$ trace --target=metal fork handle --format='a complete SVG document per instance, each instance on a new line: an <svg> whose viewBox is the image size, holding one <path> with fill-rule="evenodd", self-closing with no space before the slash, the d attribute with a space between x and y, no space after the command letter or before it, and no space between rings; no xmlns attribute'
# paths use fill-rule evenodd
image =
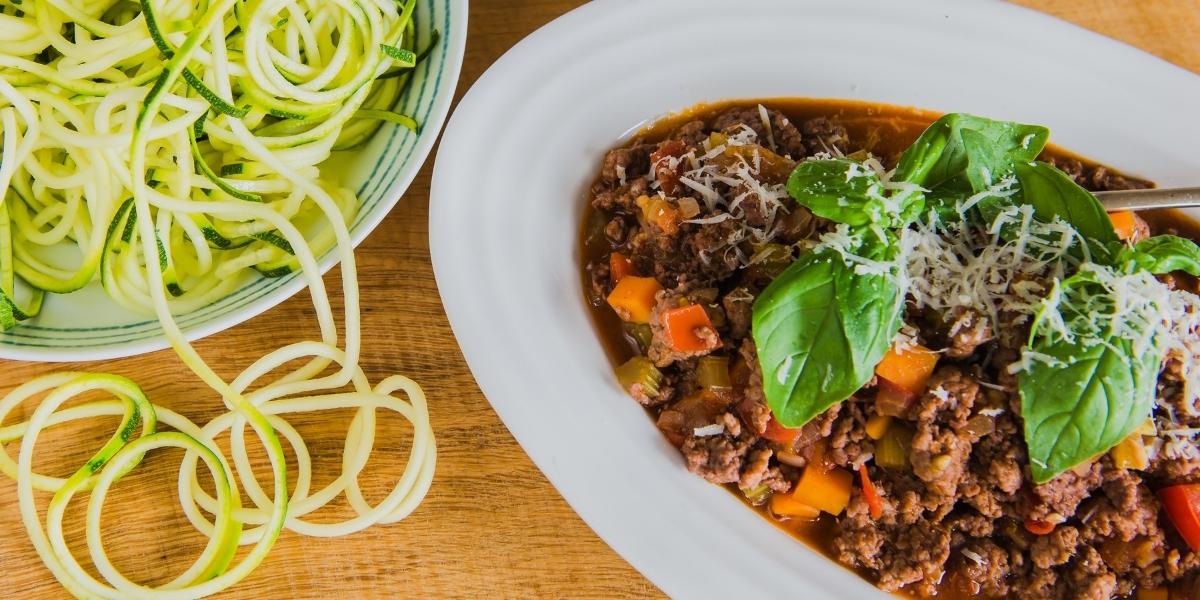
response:
<svg viewBox="0 0 1200 600"><path fill-rule="evenodd" d="M1152 209L1193 207L1200 206L1200 187L1149 189L1100 192L1095 194L1107 211L1130 210L1134 211Z"/></svg>

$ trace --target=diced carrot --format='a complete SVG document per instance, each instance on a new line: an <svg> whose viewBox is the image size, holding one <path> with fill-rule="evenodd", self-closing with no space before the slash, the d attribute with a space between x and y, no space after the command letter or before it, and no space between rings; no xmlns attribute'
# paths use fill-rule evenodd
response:
<svg viewBox="0 0 1200 600"><path fill-rule="evenodd" d="M610 276L613 282L618 282L627 275L634 275L635 271L631 260L623 254L619 252L612 252L610 255Z"/></svg>
<svg viewBox="0 0 1200 600"><path fill-rule="evenodd" d="M814 463L806 467L792 494L793 499L835 516L843 512L848 504L851 493L853 476L850 472L842 468L824 469Z"/></svg>
<svg viewBox="0 0 1200 600"><path fill-rule="evenodd" d="M1029 519L1025 519L1024 524L1025 528L1032 534L1040 536L1047 535L1055 529L1055 525L1056 524L1044 521Z"/></svg>
<svg viewBox="0 0 1200 600"><path fill-rule="evenodd" d="M881 499L869 476L866 464L862 464L858 469L863 490L864 498L868 505L869 511L872 519L879 520L882 516L883 508Z"/></svg>
<svg viewBox="0 0 1200 600"><path fill-rule="evenodd" d="M655 303L655 297L662 287L654 278L628 275L620 280L606 300L623 320L636 323L649 323L651 312Z"/></svg>
<svg viewBox="0 0 1200 600"><path fill-rule="evenodd" d="M787 428L779 424L772 415L767 424L763 437L771 441L781 444L790 448L801 432L801 428Z"/></svg>
<svg viewBox="0 0 1200 600"><path fill-rule="evenodd" d="M872 416L866 421L865 429L868 436L873 440L880 440L886 433L891 424L892 417L878 414Z"/></svg>
<svg viewBox="0 0 1200 600"><path fill-rule="evenodd" d="M920 394L925 390L926 384L938 361L939 355L922 346L918 345L900 350L893 346L877 366L875 371L878 376L891 382L903 389L915 394Z"/></svg>
<svg viewBox="0 0 1200 600"><path fill-rule="evenodd" d="M645 222L654 224L659 230L668 235L674 235L678 230L679 225L682 219L680 211L670 202L660 196L648 196L644 195L638 197L635 202L642 210L642 217Z"/></svg>
<svg viewBox="0 0 1200 600"><path fill-rule="evenodd" d="M820 514L820 510L796 500L789 494L774 494L771 498L769 504L771 512L778 516L805 519L816 519Z"/></svg>
<svg viewBox="0 0 1200 600"><path fill-rule="evenodd" d="M895 417L904 417L918 397L918 394L906 390L886 379L880 378L877 384L877 391L875 403L876 413L880 415Z"/></svg>
<svg viewBox="0 0 1200 600"><path fill-rule="evenodd" d="M677 352L702 352L714 349L720 342L719 338L707 313L701 305L695 304L664 311L661 315L660 319L668 345Z"/></svg>
<svg viewBox="0 0 1200 600"><path fill-rule="evenodd" d="M1118 211L1109 213L1109 217L1118 236L1121 240L1128 240L1133 238L1139 228L1139 222L1140 218L1132 211Z"/></svg>
<svg viewBox="0 0 1200 600"><path fill-rule="evenodd" d="M681 219L679 210L671 206L666 202L660 202L657 205L652 219L656 226L661 230L668 235L672 235L678 230Z"/></svg>

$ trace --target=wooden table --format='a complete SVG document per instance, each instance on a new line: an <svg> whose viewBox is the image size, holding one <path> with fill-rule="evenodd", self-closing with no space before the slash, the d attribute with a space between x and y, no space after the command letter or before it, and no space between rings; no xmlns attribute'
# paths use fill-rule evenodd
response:
<svg viewBox="0 0 1200 600"><path fill-rule="evenodd" d="M366 342L363 365L373 381L400 371L426 386L439 445L437 476L426 502L407 521L339 539L313 539L285 532L264 565L222 598L381 598L385 597L642 598L660 593L594 535L552 488L493 413L468 371L443 314L429 260L427 229L430 165L425 166L402 202L359 250ZM153 457L117 489L106 514L105 529L110 555L127 574L148 582L166 582L195 557L203 539L190 531L179 510L173 488L178 454ZM1017 0L1139 47L1200 73L1200 2L1187 0ZM65 367L125 374L140 383L153 400L203 423L216 414L218 402L169 351L105 364L59 366L7 363L0 365L0 391L39 374ZM516 41L581 2L562 0L474 0L467 55L457 93L460 97L484 70ZM247 324L201 342L200 351L228 377L270 348L314 334L296 325L312 323L307 297L303 294ZM18 518L13 482L0 480L0 561L4 571L3 595L20 598L57 598L65 595L32 550ZM377 453L363 482L369 500L381 498L405 454L404 444L387 443L388 433L407 443L404 427L384 420ZM103 433L78 431L69 435L46 434L40 467L62 474L79 465ZM346 419L327 415L300 424L322 472L335 470ZM68 520L69 539L82 540L81 522Z"/></svg>

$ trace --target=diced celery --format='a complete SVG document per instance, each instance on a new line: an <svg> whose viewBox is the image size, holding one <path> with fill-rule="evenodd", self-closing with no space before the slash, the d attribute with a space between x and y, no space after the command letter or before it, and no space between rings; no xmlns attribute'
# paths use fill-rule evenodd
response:
<svg viewBox="0 0 1200 600"><path fill-rule="evenodd" d="M717 390L729 389L731 385L729 370L729 358L721 356L705 356L699 359L696 373L698 382L704 389Z"/></svg>
<svg viewBox="0 0 1200 600"><path fill-rule="evenodd" d="M909 468L909 450L914 432L909 426L898 422L893 422L881 438L875 445L875 462L879 467L898 469Z"/></svg>
<svg viewBox="0 0 1200 600"><path fill-rule="evenodd" d="M631 359L617 368L616 373L620 386L631 393L635 385L640 385L642 394L652 398L659 395L659 388L662 378L662 374L649 359L643 356L638 356Z"/></svg>
<svg viewBox="0 0 1200 600"><path fill-rule="evenodd" d="M643 323L624 322L623 327L625 332L628 337L635 341L638 346L640 351L645 352L650 346L653 334L649 324Z"/></svg>

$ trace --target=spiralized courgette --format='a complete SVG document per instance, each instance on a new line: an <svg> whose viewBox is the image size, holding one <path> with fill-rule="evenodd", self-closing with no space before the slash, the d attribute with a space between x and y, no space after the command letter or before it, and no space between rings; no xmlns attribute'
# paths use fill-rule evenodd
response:
<svg viewBox="0 0 1200 600"><path fill-rule="evenodd" d="M180 359L221 397L228 411L202 426L150 401L133 381L110 375L72 372L45 376L16 388L0 400L0 446L20 444L16 460L0 451L0 470L16 481L22 521L40 558L70 593L81 598L198 598L231 587L261 563L284 528L308 536L338 536L403 519L420 503L432 483L435 445L424 394L414 381L395 375L372 387L359 365L361 338L355 261L347 225L359 207L354 193L323 177L321 166L333 152L363 145L385 121L416 129L412 118L391 112L423 54L416 51L412 0L145 0L0 0L0 265L0 329L37 316L46 293L69 293L98 279L114 302L156 316ZM177 488L186 516L210 540L193 565L164 586L149 587L127 579L107 560L100 529L106 494L148 454L169 446L185 450ZM275 349L228 382L211 369L184 336L174 317L217 301L251 277L293 274L305 278L317 316L321 339ZM41 432L64 423L104 416L123 417L108 443L68 479L33 472L34 447ZM373 505L365 501L357 481L374 447L377 410L398 412L414 430L407 467L388 497ZM287 420L295 413L355 408L343 449L342 472L331 484L313 491L311 459L303 439ZM62 522L72 496L89 494L85 524L88 551L99 577L84 569L65 543ZM340 260L345 309L340 330L316 262L329 250ZM265 489L253 474L246 443L247 425L260 440L272 465L272 485ZM310 515L342 495L357 515L340 522L312 521ZM282 436L298 459L298 479L289 495ZM4 425L9 416L25 402L37 402L29 421ZM215 481L215 496L199 485L200 462ZM35 490L54 494L44 517L35 504ZM228 432L231 454L224 456L214 440ZM252 546L240 561L233 561L240 545Z"/></svg>

